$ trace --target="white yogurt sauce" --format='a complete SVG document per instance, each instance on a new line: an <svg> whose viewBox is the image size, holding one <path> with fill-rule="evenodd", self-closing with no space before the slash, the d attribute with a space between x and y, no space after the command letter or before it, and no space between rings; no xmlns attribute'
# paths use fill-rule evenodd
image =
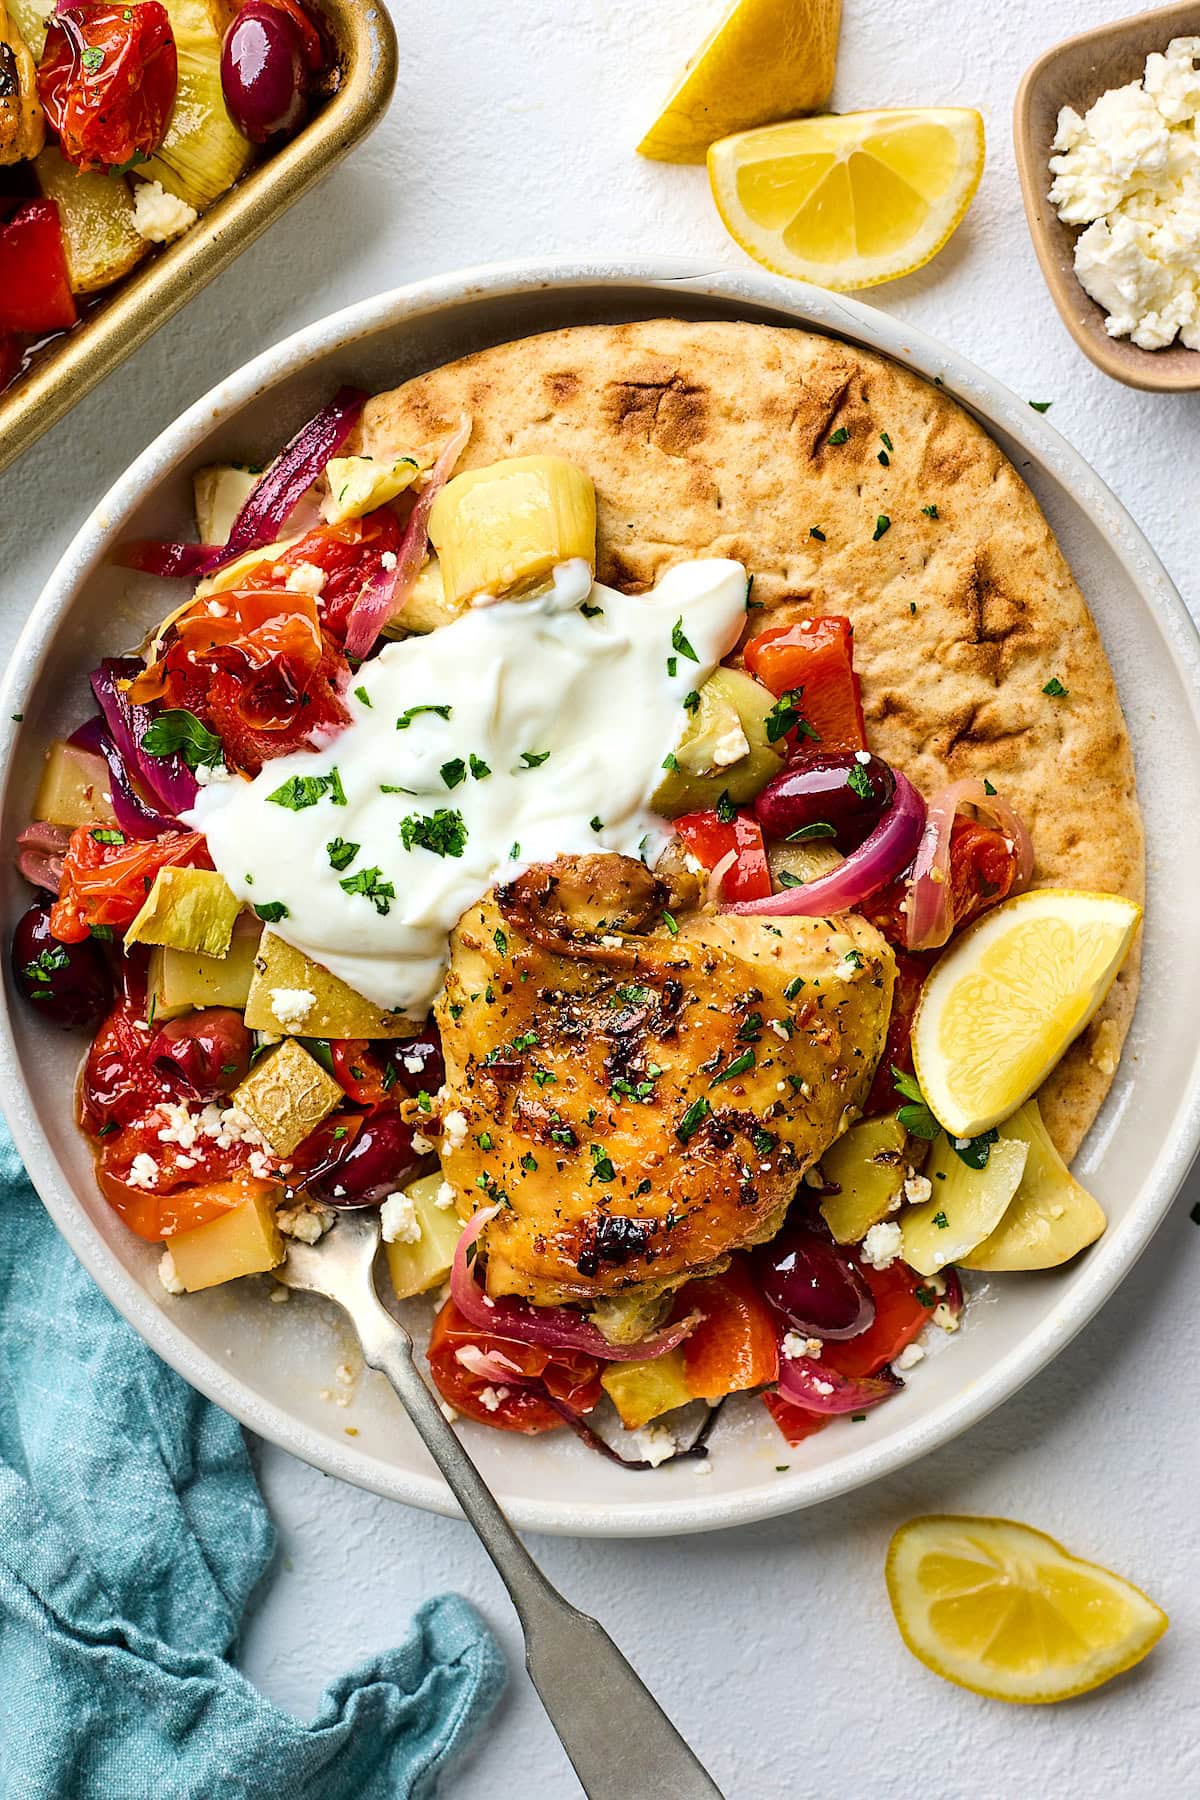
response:
<svg viewBox="0 0 1200 1800"><path fill-rule="evenodd" d="M447 964L447 936L463 912L492 885L534 862L605 849L654 862L671 832L649 807L665 761L687 729L686 695L699 688L739 639L745 620L747 577L739 562L711 559L676 565L647 596L626 596L592 582L583 561L562 565L551 592L537 599L479 606L432 633L389 644L360 670L347 701L352 723L320 748L271 761L256 778L203 786L187 822L205 833L214 863L238 898L263 909L287 908L271 929L382 1008L421 1015L439 990Z"/></svg>

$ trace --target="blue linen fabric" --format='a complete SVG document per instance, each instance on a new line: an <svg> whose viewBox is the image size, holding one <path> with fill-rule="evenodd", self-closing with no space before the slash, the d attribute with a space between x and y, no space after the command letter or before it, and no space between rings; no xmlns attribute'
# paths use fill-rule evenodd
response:
<svg viewBox="0 0 1200 1800"><path fill-rule="evenodd" d="M371 1657L328 1684L311 1724L301 1724L257 1693L230 1662L250 1594L273 1556L274 1537L238 1424L168 1369L113 1310L60 1238L33 1191L6 1130L0 1125L0 1793L7 1800L245 1800L270 1794L300 1800L430 1800L444 1764L486 1717L505 1684L504 1660L478 1613L452 1593L425 1603L403 1645Z"/></svg>

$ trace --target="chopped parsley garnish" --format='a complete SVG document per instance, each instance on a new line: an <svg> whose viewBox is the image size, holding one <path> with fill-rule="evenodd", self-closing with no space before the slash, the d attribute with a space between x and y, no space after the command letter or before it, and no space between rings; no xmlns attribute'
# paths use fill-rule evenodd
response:
<svg viewBox="0 0 1200 1800"><path fill-rule="evenodd" d="M581 604L579 609L583 616L589 618L602 615L604 610L602 606L585 602Z"/></svg>
<svg viewBox="0 0 1200 1800"><path fill-rule="evenodd" d="M687 659L698 663L699 659L691 643L683 631L683 619L681 614L672 628L671 639L672 646L679 654Z"/></svg>
<svg viewBox="0 0 1200 1800"><path fill-rule="evenodd" d="M93 828L90 832L90 836L99 844L109 846L124 845L127 841L124 832L111 828Z"/></svg>
<svg viewBox="0 0 1200 1800"><path fill-rule="evenodd" d="M703 1121L711 1112L711 1106L707 1099L702 1096L692 1102L684 1113L676 1128L676 1136L681 1143L687 1143L699 1128Z"/></svg>
<svg viewBox="0 0 1200 1800"><path fill-rule="evenodd" d="M676 758L673 752L668 752L661 765L662 769L672 772L677 772L679 766Z"/></svg>
<svg viewBox="0 0 1200 1800"><path fill-rule="evenodd" d="M523 1171L529 1174L537 1173L538 1168L538 1164L535 1158L531 1152L527 1152L520 1158L520 1165Z"/></svg>
<svg viewBox="0 0 1200 1800"><path fill-rule="evenodd" d="M345 870L358 854L361 847L359 844L345 840L339 836L327 843L326 848L329 861L333 869L340 872Z"/></svg>
<svg viewBox="0 0 1200 1800"><path fill-rule="evenodd" d="M723 790L718 798L715 810L718 821L722 823L731 823L737 815L735 806L727 790Z"/></svg>
<svg viewBox="0 0 1200 1800"><path fill-rule="evenodd" d="M395 896L394 884L382 879L382 871L377 867L373 867L342 880L339 884L345 893L362 895L373 904L379 916L386 916L390 911L390 902Z"/></svg>
<svg viewBox="0 0 1200 1800"><path fill-rule="evenodd" d="M856 969L860 969L865 966L862 954L856 948L852 948L843 955L842 961Z"/></svg>
<svg viewBox="0 0 1200 1800"><path fill-rule="evenodd" d="M664 910L663 919L669 933L673 936L678 934L679 926L673 914L668 910Z"/></svg>
<svg viewBox="0 0 1200 1800"><path fill-rule="evenodd" d="M932 520L936 520L939 516L937 503L933 503L922 507L920 510L923 515Z"/></svg>
<svg viewBox="0 0 1200 1800"><path fill-rule="evenodd" d="M828 437L827 442L830 446L839 446L845 443L849 440L850 434L849 429L842 427L836 430Z"/></svg>
<svg viewBox="0 0 1200 1800"><path fill-rule="evenodd" d="M223 762L220 739L209 731L193 713L184 709L169 709L158 714L151 722L141 740L141 748L147 753L158 758L180 755L188 767L194 771L201 766L213 767Z"/></svg>
<svg viewBox="0 0 1200 1800"><path fill-rule="evenodd" d="M442 857L462 857L465 847L467 831L461 812L452 809L438 808L431 816L418 813L409 814L401 821L400 836L405 850L410 851L416 846Z"/></svg>
<svg viewBox="0 0 1200 1800"><path fill-rule="evenodd" d="M95 73L103 67L105 59L105 51L99 46L85 46L80 55L80 62L85 71L89 73Z"/></svg>
<svg viewBox="0 0 1200 1800"><path fill-rule="evenodd" d="M793 888L805 885L804 878L788 870L780 869L776 877L781 888Z"/></svg>
<svg viewBox="0 0 1200 1800"><path fill-rule="evenodd" d="M406 710L396 721L396 729L401 730L408 729L414 719L422 715L433 714L447 722L451 717L452 709L450 705L426 704L412 707Z"/></svg>
<svg viewBox="0 0 1200 1800"><path fill-rule="evenodd" d="M474 753L470 753L468 760L470 773L473 779L478 780L486 779L493 772L488 764Z"/></svg>
<svg viewBox="0 0 1200 1800"><path fill-rule="evenodd" d="M372 708L372 703L365 686L360 685L353 690L355 696L365 707Z"/></svg>
<svg viewBox="0 0 1200 1800"><path fill-rule="evenodd" d="M502 958L507 956L508 952L508 941L505 933L501 928L497 928L493 934L495 947Z"/></svg>
<svg viewBox="0 0 1200 1800"><path fill-rule="evenodd" d="M944 1211L939 1210L933 1217L933 1224L939 1229L947 1229L949 1225L948 1217Z"/></svg>
<svg viewBox="0 0 1200 1800"><path fill-rule="evenodd" d="M984 778L984 790L986 795L991 796L995 796L998 790L995 787L987 778Z"/></svg>
<svg viewBox="0 0 1200 1800"><path fill-rule="evenodd" d="M290 916L289 908L283 902L271 902L253 906L255 913L262 921L269 924L277 922Z"/></svg>
<svg viewBox="0 0 1200 1800"><path fill-rule="evenodd" d="M885 467L890 466L890 459L887 450L882 450L877 453L877 459L880 464Z"/></svg>
<svg viewBox="0 0 1200 1800"><path fill-rule="evenodd" d="M920 1285L914 1289L914 1297L920 1305L931 1308L937 1305L939 1296L936 1290L928 1286Z"/></svg>
<svg viewBox="0 0 1200 1800"><path fill-rule="evenodd" d="M347 801L338 771L335 767L326 775L295 775L266 797L269 802L294 811L303 810L315 805L327 795L334 805L345 806Z"/></svg>
<svg viewBox="0 0 1200 1800"><path fill-rule="evenodd" d="M551 753L549 750L539 752L525 751L521 752L521 759L526 769L533 769L539 767L547 761Z"/></svg>
<svg viewBox="0 0 1200 1800"><path fill-rule="evenodd" d="M894 445L887 431L880 432L880 439L886 451L890 452L894 452Z"/></svg>
<svg viewBox="0 0 1200 1800"><path fill-rule="evenodd" d="M683 697L682 705L689 714L694 714L698 711L700 704L700 695L698 691L692 690Z"/></svg>
<svg viewBox="0 0 1200 1800"><path fill-rule="evenodd" d="M1032 400L1028 402L1032 409L1044 415L1049 410L1053 403L1052 401L1034 401Z"/></svg>
<svg viewBox="0 0 1200 1800"><path fill-rule="evenodd" d="M757 1011L753 1011L741 1023L737 1032L737 1036L740 1041L756 1042L761 1033L763 1026L763 1015Z"/></svg>
<svg viewBox="0 0 1200 1800"><path fill-rule="evenodd" d="M521 851L521 847L519 842L514 841L510 848L509 855L509 860L516 860L520 858Z"/></svg>
<svg viewBox="0 0 1200 1800"><path fill-rule="evenodd" d="M598 1180L602 1182L610 1182L615 1179L615 1170L612 1161L601 1145L593 1143L590 1147L590 1153L592 1160L592 1175L590 1180Z"/></svg>
<svg viewBox="0 0 1200 1800"><path fill-rule="evenodd" d="M42 990L29 996L35 1000L49 998L49 990L55 973L68 967L70 959L65 947L60 944L40 951L37 957L24 965L22 972L26 979Z"/></svg>
<svg viewBox="0 0 1200 1800"><path fill-rule="evenodd" d="M467 778L467 767L465 761L459 757L442 764L439 773L447 789L453 789Z"/></svg>
<svg viewBox="0 0 1200 1800"><path fill-rule="evenodd" d="M593 832L598 833L604 829L604 821L598 815L594 815L590 821L590 827Z"/></svg>
<svg viewBox="0 0 1200 1800"><path fill-rule="evenodd" d="M993 1128L974 1137L964 1140L953 1137L949 1139L951 1146L962 1161L969 1167L976 1170L983 1170L989 1160L991 1147L998 1139L998 1131Z"/></svg>
<svg viewBox="0 0 1200 1800"><path fill-rule="evenodd" d="M709 1087L720 1087L721 1082L732 1082L734 1076L743 1075L754 1066L755 1059L753 1049L743 1049L740 1055L717 1071L709 1083Z"/></svg>
<svg viewBox="0 0 1200 1800"><path fill-rule="evenodd" d="M802 717L800 706L804 691L801 686L787 690L777 698L766 718L766 734L769 743L775 743L793 729L797 730L800 736L818 741L818 732Z"/></svg>
<svg viewBox="0 0 1200 1800"><path fill-rule="evenodd" d="M114 933L112 926L104 924L93 924L89 925L89 935L93 938L104 941L113 941Z"/></svg>
<svg viewBox="0 0 1200 1800"><path fill-rule="evenodd" d="M856 762L847 777L847 784L854 793L864 800L870 800L874 796L871 782L865 766Z"/></svg>
<svg viewBox="0 0 1200 1800"><path fill-rule="evenodd" d="M809 537L818 541L823 542L827 541L825 532L820 528L816 526L810 526L809 531Z"/></svg>
<svg viewBox="0 0 1200 1800"><path fill-rule="evenodd" d="M826 822L815 822L799 828L788 836L787 842L800 842L818 839L828 839L836 836L836 826Z"/></svg>
<svg viewBox="0 0 1200 1800"><path fill-rule="evenodd" d="M875 527L873 534L873 541L878 541L890 528L891 523L890 519L887 515L881 514L877 516Z"/></svg>
<svg viewBox="0 0 1200 1800"><path fill-rule="evenodd" d="M534 1066L530 1072L535 1085L540 1089L549 1083L557 1083L557 1076L546 1070Z"/></svg>
<svg viewBox="0 0 1200 1800"><path fill-rule="evenodd" d="M610 1092L615 1096L622 1096L641 1103L647 1103L654 1098L654 1081L661 1071L656 1065L652 1065L647 1077L635 1083L631 1083L627 1078L618 1076L613 1079Z"/></svg>
<svg viewBox="0 0 1200 1800"><path fill-rule="evenodd" d="M1042 690L1043 694L1055 698L1066 698L1069 691L1057 677L1052 677L1044 686Z"/></svg>
<svg viewBox="0 0 1200 1800"><path fill-rule="evenodd" d="M641 984L628 984L620 987L615 991L614 1004L619 1001L624 1004L637 1006L650 1003L654 998L653 990Z"/></svg>
<svg viewBox="0 0 1200 1800"><path fill-rule="evenodd" d="M784 998L789 1001L795 1000L806 985L806 980L802 976L798 976L788 983L784 990Z"/></svg>
<svg viewBox="0 0 1200 1800"><path fill-rule="evenodd" d="M666 664L668 677L672 679L676 678L678 667L678 658L675 656L669 656Z"/></svg>
<svg viewBox="0 0 1200 1800"><path fill-rule="evenodd" d="M940 1127L927 1105L920 1087L914 1075L907 1074L892 1063L891 1068L895 1090L909 1103L898 1110L897 1118L902 1127L913 1136L932 1141L938 1134Z"/></svg>

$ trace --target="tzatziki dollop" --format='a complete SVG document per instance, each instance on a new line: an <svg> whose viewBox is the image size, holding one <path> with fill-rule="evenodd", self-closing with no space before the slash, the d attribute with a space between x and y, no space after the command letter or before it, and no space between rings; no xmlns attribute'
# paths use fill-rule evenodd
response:
<svg viewBox="0 0 1200 1800"><path fill-rule="evenodd" d="M535 862L603 850L656 861L671 830L651 809L650 799L689 721L685 701L737 643L745 621L747 579L739 562L708 558L676 565L647 596L628 596L592 582L586 562L562 564L551 591L535 599L476 606L442 629L389 644L359 670L346 701L352 722L323 747L270 761L255 779L214 782L202 788L187 822L205 833L214 864L238 898L256 908L275 932L381 1008L422 1016L441 986L448 958L448 935L465 910L493 885Z"/></svg>

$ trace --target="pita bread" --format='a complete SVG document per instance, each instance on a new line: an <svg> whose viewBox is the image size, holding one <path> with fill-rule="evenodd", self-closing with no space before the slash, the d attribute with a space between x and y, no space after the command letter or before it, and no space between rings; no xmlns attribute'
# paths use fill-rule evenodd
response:
<svg viewBox="0 0 1200 1800"><path fill-rule="evenodd" d="M1031 492L977 423L937 387L871 353L803 330L666 319L571 329L495 347L428 373L369 403L361 429L362 449L379 455L440 437L465 409L475 424L461 467L534 452L561 453L589 472L597 489L599 578L626 591L645 591L675 562L701 554L738 558L754 576L751 632L770 622L826 612L850 616L871 743L929 794L951 778L985 776L1021 811L1038 854L1035 882L1144 896L1143 836L1129 742L1111 672L1086 604ZM1097 1017L1043 1087L1040 1098L1047 1127L1063 1155L1074 1155L1109 1088L1136 999L1137 954L1130 958ZM1043 692L1053 677L1068 691L1064 699Z"/></svg>

